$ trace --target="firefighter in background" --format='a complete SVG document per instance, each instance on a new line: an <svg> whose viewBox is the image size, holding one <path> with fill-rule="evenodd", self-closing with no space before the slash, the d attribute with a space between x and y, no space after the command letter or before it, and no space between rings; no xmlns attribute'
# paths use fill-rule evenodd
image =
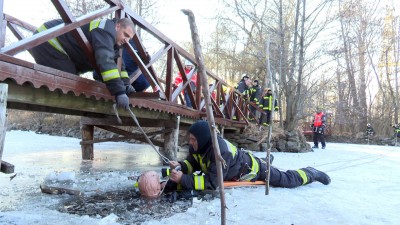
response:
<svg viewBox="0 0 400 225"><path fill-rule="evenodd" d="M316 109L316 113L314 116L313 122L311 126L312 126L313 130L313 138L314 146L311 148L319 148L318 145L319 141L320 141L322 145L322 149L325 149L326 146L324 134L326 125L326 116L322 111L322 107L318 106Z"/></svg>
<svg viewBox="0 0 400 225"><path fill-rule="evenodd" d="M246 80L249 80L249 76L246 74L244 74L242 78L235 87L235 89L237 89L240 93L244 93L248 88L248 83L247 85L248 81Z"/></svg>
<svg viewBox="0 0 400 225"><path fill-rule="evenodd" d="M394 137L400 138L400 124L395 124L392 126L394 129Z"/></svg>
<svg viewBox="0 0 400 225"><path fill-rule="evenodd" d="M263 109L265 113L266 114L262 114L260 120L260 124L264 125L265 126L269 126L269 125L271 121L271 111L273 108L276 112L279 108L277 102L277 101L275 98L274 105L273 107L272 102L273 98L272 91L270 88L265 88L264 91L263 95L261 98L259 105L259 107Z"/></svg>
<svg viewBox="0 0 400 225"><path fill-rule="evenodd" d="M366 133L366 138L368 138L374 136L375 134L374 130L370 123L367 123L367 127L366 131L365 135Z"/></svg>
<svg viewBox="0 0 400 225"><path fill-rule="evenodd" d="M259 105L259 101L261 96L261 88L258 83L258 80L254 80L252 83L252 87L249 88L250 102L254 103L255 105ZM256 113L256 108L252 105L249 106L251 113L249 116L249 120L256 120L257 118ZM253 118L253 116L256 117L256 118Z"/></svg>

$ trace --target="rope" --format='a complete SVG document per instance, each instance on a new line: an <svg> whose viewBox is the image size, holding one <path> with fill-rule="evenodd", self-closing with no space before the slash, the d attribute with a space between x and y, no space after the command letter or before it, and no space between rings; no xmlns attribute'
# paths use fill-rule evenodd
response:
<svg viewBox="0 0 400 225"><path fill-rule="evenodd" d="M134 113L132 112L130 108L128 108L129 114L130 112L131 118L132 118L139 129L145 137L148 142L156 152L162 159L166 164L168 164L170 160L159 152L159 151L152 142L146 134L145 132L140 125ZM113 104L113 109L118 121L118 123L122 124L122 121L119 116L117 109L116 104Z"/></svg>

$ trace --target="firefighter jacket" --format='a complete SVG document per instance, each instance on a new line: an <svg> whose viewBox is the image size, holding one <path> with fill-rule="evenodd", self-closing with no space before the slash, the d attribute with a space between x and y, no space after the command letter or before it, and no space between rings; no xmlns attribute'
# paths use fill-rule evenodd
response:
<svg viewBox="0 0 400 225"><path fill-rule="evenodd" d="M216 162L213 146L212 147L211 140L202 155L194 151L192 147L189 149L190 153L188 157L182 162L178 162L181 163L183 175L180 184L182 189L197 190L203 190L208 189L215 190L218 186L218 180ZM240 180L241 177L246 177L245 180L254 181L259 170L259 164L254 157L249 152L239 149L228 141L218 136L218 142L221 155L226 163L226 168L223 167L223 181L233 181ZM193 173L197 171L201 172L197 174Z"/></svg>
<svg viewBox="0 0 400 225"><path fill-rule="evenodd" d="M259 85L255 85L257 86L253 86L249 89L250 95L250 101L256 103L258 105L259 105L261 94L261 89Z"/></svg>
<svg viewBox="0 0 400 225"><path fill-rule="evenodd" d="M103 19L105 20L96 20L92 21L88 24L83 25L81 28L84 34L92 46L95 60L103 81L112 95L116 96L125 93L126 89L125 85L129 85L129 77L123 64L120 72L118 71L117 62L119 55L120 46L116 45L116 32L115 28L116 22L113 20ZM68 56L75 66L77 74L93 71L94 69L92 65L89 61L83 49L81 48L71 32L69 32L56 38L54 38L48 41L55 51L58 51ZM63 21L58 19L44 23L36 32L41 32L63 23ZM52 57L50 54L48 57Z"/></svg>
<svg viewBox="0 0 400 225"><path fill-rule="evenodd" d="M366 135L374 135L375 133L373 127L369 126L367 126L366 133Z"/></svg>
<svg viewBox="0 0 400 225"><path fill-rule="evenodd" d="M259 103L259 107L263 109L265 111L271 111L273 107L275 111L279 109L276 98L274 102L274 107L272 106L272 102L273 96L270 94L265 94L261 99Z"/></svg>

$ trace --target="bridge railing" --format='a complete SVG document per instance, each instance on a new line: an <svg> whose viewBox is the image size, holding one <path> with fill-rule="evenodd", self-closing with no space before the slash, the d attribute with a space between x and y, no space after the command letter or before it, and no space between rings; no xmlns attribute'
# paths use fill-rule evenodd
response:
<svg viewBox="0 0 400 225"><path fill-rule="evenodd" d="M30 36L25 37L23 32L21 32L21 28L32 32L36 30L36 27L11 15L7 15L2 11L0 16L2 27L0 34L1 54L12 56L25 51L29 51L34 47L68 32L73 32L79 44L86 54L91 63L95 66L95 61L92 47L80 28L82 25L90 23L90 21L101 18L128 18L132 20L138 29L140 28L159 42L161 46L149 59L144 42L136 33L133 38L137 51L128 43L123 46L127 49L129 54L139 67L139 69L130 75L131 82L138 78L139 74L143 74L150 83L154 90L158 90L164 101L185 106L182 95L185 90L188 94L192 104L192 109L198 112L200 116L205 114L205 105L201 90L201 81L198 75L195 91L190 84L191 77L197 70L197 64L193 56L175 43L119 0L105 0L105 7L94 11L82 16L76 17L72 14L65 2L61 0L50 0L64 22L64 23L50 29ZM206 69L208 84L213 97L212 102L214 112L216 118L222 118L247 124L248 105L242 98L241 94L237 92L222 79L211 71ZM186 76L183 63L184 60L188 60L195 65L194 71ZM182 75L183 81L178 87L173 86L175 70L179 71ZM5 45L6 33L8 30L19 40ZM158 63L165 65L166 69L161 73L157 72L155 65ZM4 5L4 0L0 0L1 7Z"/></svg>

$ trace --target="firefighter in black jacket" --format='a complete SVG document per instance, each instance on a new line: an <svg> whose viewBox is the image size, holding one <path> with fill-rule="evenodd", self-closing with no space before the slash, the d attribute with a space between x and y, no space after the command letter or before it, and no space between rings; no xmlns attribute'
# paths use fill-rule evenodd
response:
<svg viewBox="0 0 400 225"><path fill-rule="evenodd" d="M367 128L365 134L366 138L368 138L374 136L375 134L374 130L370 123L367 123Z"/></svg>
<svg viewBox="0 0 400 225"><path fill-rule="evenodd" d="M249 90L250 94L250 102L251 102L258 106L259 104L260 99L261 95L261 89L258 83L258 80L254 80L252 84L252 86ZM256 109L254 106L250 105L250 107L249 107L253 116L255 117L256 116ZM250 114L249 119L249 120L253 120L252 116ZM255 119L257 118L253 118Z"/></svg>
<svg viewBox="0 0 400 225"><path fill-rule="evenodd" d="M83 25L81 29L92 47L97 66L100 71L102 80L106 85L111 94L116 97L117 106L127 109L129 106L129 99L127 94L134 92L134 88L129 84L129 77L123 64L120 72L118 71L117 62L120 47L134 36L134 23L130 20L126 18L117 21L105 19L92 21L88 24ZM32 48L32 54L36 63L74 74L79 74L94 70L93 66L89 61L85 54L84 50L80 46L71 31ZM53 20L45 23L37 29L36 33L44 31L63 23L63 20Z"/></svg>
<svg viewBox="0 0 400 225"><path fill-rule="evenodd" d="M263 95L261 98L259 105L259 107L263 109L265 113L266 114L262 114L260 120L260 124L265 125L263 126L268 126L270 125L271 117L271 111L273 108L276 112L279 108L277 102L277 101L275 98L274 105L273 107L272 105L272 101L273 97L272 94L272 90L268 88L265 88L264 91Z"/></svg>
<svg viewBox="0 0 400 225"><path fill-rule="evenodd" d="M206 121L198 121L189 128L190 135L189 144L190 144L189 155L186 160L180 162L174 161L170 161L170 169L163 170L163 176L169 175L169 180L166 185L166 190L174 190L178 189L187 190L202 190L209 189L214 190L218 187L216 161L212 144L210 129ZM266 177L266 163L262 160L254 156L249 152L237 148L232 144L226 140L218 136L218 142L221 155L225 161L226 165L223 169L223 181L254 181L259 180L264 181ZM292 188L318 181L326 185L331 182L330 177L326 174L311 167L295 170L281 171L271 166L270 183L272 186L279 187ZM200 174L194 175L195 171L201 171ZM179 166L181 170L174 170Z"/></svg>

